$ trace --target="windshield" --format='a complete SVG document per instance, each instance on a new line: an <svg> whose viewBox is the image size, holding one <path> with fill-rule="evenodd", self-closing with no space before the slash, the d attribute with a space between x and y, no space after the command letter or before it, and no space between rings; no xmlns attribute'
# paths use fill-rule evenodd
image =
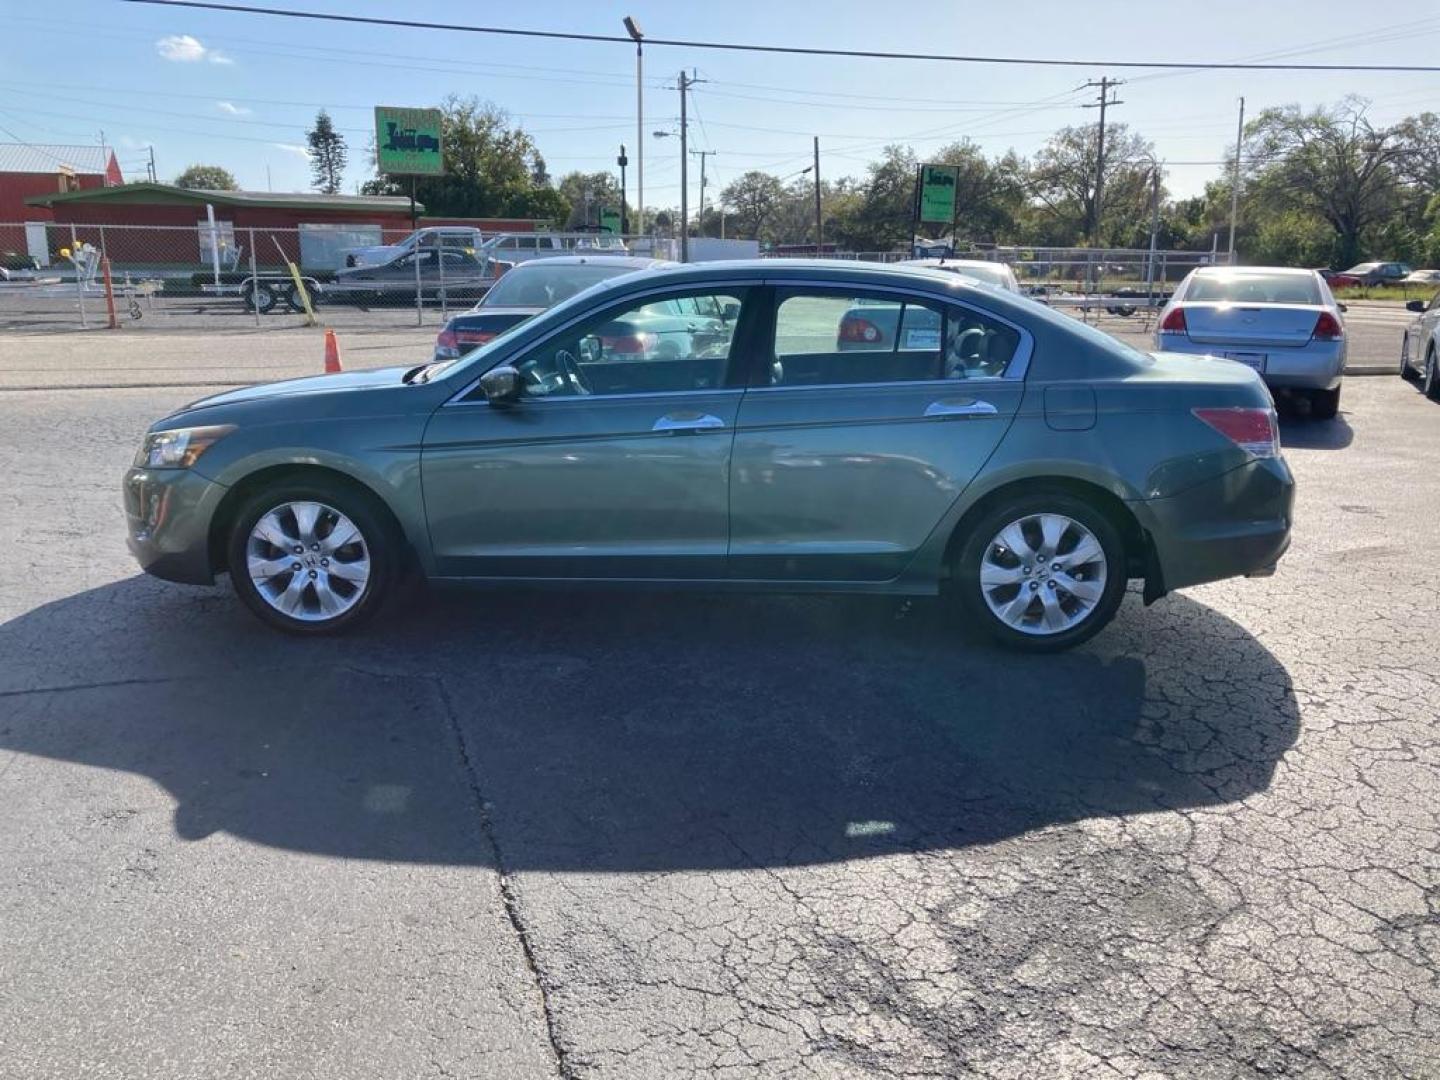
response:
<svg viewBox="0 0 1440 1080"><path fill-rule="evenodd" d="M480 307L517 306L548 308L602 281L634 271L641 267L588 264L540 264L522 267L510 271L500 278L481 301Z"/></svg>
<svg viewBox="0 0 1440 1080"><path fill-rule="evenodd" d="M1309 274L1280 274L1247 273L1243 274L1203 274L1193 278L1184 296L1184 301L1202 301L1256 304L1321 304L1322 299L1314 276Z"/></svg>

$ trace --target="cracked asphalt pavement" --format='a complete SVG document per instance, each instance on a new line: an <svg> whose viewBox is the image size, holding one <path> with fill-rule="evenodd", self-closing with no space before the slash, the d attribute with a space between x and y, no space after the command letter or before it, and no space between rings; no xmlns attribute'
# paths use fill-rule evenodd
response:
<svg viewBox="0 0 1440 1080"><path fill-rule="evenodd" d="M1440 688L1435 660L1440 618L1440 409L1396 377L1349 380L1339 422L1283 421L1282 435L1299 484L1294 545L1274 578L1207 585L1144 608L1132 594L1111 629L1072 654L1026 659L966 643L932 603L853 598L446 592L419 597L357 637L299 642L266 632L222 586L198 590L141 578L124 551L118 479L147 422L196 395L179 389L1 393L0 582L0 1077L246 1077L1424 1077L1440 1075Z"/></svg>

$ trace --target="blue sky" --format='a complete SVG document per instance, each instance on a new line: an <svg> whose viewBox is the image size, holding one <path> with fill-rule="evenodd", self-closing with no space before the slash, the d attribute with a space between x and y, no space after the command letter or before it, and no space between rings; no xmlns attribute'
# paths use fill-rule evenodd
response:
<svg viewBox="0 0 1440 1080"><path fill-rule="evenodd" d="M247 189L302 190L310 184L302 137L320 105L328 109L352 145L347 190L367 176L365 149L375 104L423 106L451 92L492 100L532 132L553 173L612 168L621 141L635 160L635 52L627 46L366 27L83 0L52 9L4 0L6 32L0 43L0 139L65 144L105 140L116 148L128 179L144 179L144 147L153 142L161 180L196 161L224 165ZM909 142L921 154L967 135L991 152L1033 153L1056 127L1093 120L1078 84L1106 74L1127 79L1113 116L1154 141L1174 194L1198 193L1234 136L1237 98L1246 96L1248 111L1295 102L1309 107L1354 92L1370 98L1379 123L1440 106L1440 75L1219 72L1178 74L1104 68L1044 68L771 56L652 46L646 52L646 204L679 203L678 143L649 134L677 123L676 72L694 67L703 80L692 97L693 146L709 150L710 194L750 167L790 176L809 163L811 134L820 135L824 176L857 175L888 141ZM988 4L911 0L879 6L872 0L739 0L701 5L645 0L501 4L308 0L290 7L526 28L622 33L621 16L631 13L650 36L894 50L1112 59L1247 60L1291 53L1304 62L1434 63L1440 38L1440 3L1382 7L1372 20L1355 2L1142 2Z"/></svg>

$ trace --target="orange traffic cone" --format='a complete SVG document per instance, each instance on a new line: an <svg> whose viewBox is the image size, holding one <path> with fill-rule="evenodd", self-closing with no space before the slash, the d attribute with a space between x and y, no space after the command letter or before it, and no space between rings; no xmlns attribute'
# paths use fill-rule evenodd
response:
<svg viewBox="0 0 1440 1080"><path fill-rule="evenodd" d="M337 341L333 329L326 328L325 337L324 372L328 374L333 373L339 373L343 370Z"/></svg>

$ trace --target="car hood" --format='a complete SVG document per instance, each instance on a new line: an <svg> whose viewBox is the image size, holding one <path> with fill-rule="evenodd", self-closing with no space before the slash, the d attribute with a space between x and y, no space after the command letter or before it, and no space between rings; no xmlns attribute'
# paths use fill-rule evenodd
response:
<svg viewBox="0 0 1440 1080"><path fill-rule="evenodd" d="M184 412L212 407L279 397L341 391L358 391L391 388L401 385L404 374L415 366L411 365L323 375L253 385L199 399L185 407Z"/></svg>

